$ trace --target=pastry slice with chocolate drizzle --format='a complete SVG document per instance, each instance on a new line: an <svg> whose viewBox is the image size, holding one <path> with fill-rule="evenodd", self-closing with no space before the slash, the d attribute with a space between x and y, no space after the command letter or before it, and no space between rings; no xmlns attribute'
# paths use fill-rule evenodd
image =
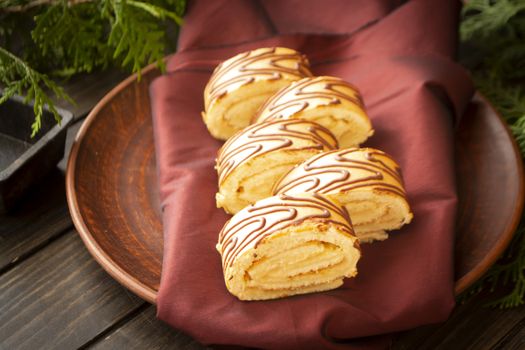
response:
<svg viewBox="0 0 525 350"><path fill-rule="evenodd" d="M272 188L283 175L296 165L321 152L337 149L337 142L331 132L318 124L312 122L300 120L277 120L252 125L239 132L227 141L218 152L216 168L219 176L219 190L216 196L217 206L224 208L226 212L234 214L246 206L271 195Z"/></svg>
<svg viewBox="0 0 525 350"><path fill-rule="evenodd" d="M255 118L254 122L282 119L302 119L317 122L331 131L336 137L341 148L346 148L360 145L373 134L372 125L365 111L365 107L358 89L340 78L327 76L305 78L282 89L268 100L261 108Z"/></svg>
<svg viewBox="0 0 525 350"><path fill-rule="evenodd" d="M217 66L204 90L204 110L202 116L209 131L217 139L226 140L236 132L249 125L256 112L265 101L281 88L288 85L292 82L312 75L309 69L309 63L306 57L295 50L279 47L272 48L261 48L236 55Z"/></svg>
<svg viewBox="0 0 525 350"><path fill-rule="evenodd" d="M354 148L343 150L326 152L313 157L299 165L286 174L274 188L273 193L278 194L319 193L339 202L346 207L352 219L356 234L361 242L387 239L387 231L398 229L412 220L413 215L407 200L400 168L392 158L382 151L371 148Z"/></svg>
<svg viewBox="0 0 525 350"><path fill-rule="evenodd" d="M345 277L354 277L357 273L357 263L361 256L358 241L355 235L346 209L326 197L316 194L303 194L295 196L283 195L266 198L244 209L235 215L225 225L220 233L217 249L221 255L226 288L241 300L257 300L272 299L299 294L330 290L341 286Z"/></svg>

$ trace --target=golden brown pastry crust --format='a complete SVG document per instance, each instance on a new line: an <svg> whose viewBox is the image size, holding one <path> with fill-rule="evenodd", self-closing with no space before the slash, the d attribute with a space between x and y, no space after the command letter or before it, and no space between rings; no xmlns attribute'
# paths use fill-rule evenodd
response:
<svg viewBox="0 0 525 350"><path fill-rule="evenodd" d="M239 132L227 141L218 152L216 168L219 176L219 191L217 195L217 204L230 213L235 213L247 205L265 197L271 196L271 190L281 176L297 164L320 152L337 149L337 142L331 132L316 123L300 120L277 120L252 125ZM258 182L252 186L251 194L244 191L250 191L250 182Z"/></svg>
<svg viewBox="0 0 525 350"><path fill-rule="evenodd" d="M262 48L239 54L221 63L214 71L204 91L204 107L203 118L209 130L214 137L225 140L236 132L249 124L256 111L265 101L269 97L281 88L296 80L312 75L309 69L309 62L305 56L295 50L279 47L272 48ZM230 109L236 112L229 114Z"/></svg>
<svg viewBox="0 0 525 350"><path fill-rule="evenodd" d="M350 149L326 152L313 157L293 169L281 178L274 188L273 194L292 194L310 192L326 195L346 206L353 220L356 233L360 238L367 237L363 240L387 238L384 230L396 229L411 221L412 215L407 200L400 168L390 156L379 150L371 148L354 148ZM367 215L372 211L377 211L376 219L379 220L376 225L372 222L359 222L359 218L356 214L359 210L359 205L365 205L369 207ZM383 222L388 224L381 226L381 215L383 215ZM372 214L366 217L373 218Z"/></svg>
<svg viewBox="0 0 525 350"><path fill-rule="evenodd" d="M283 195L266 198L240 211L227 222L220 233L217 248L221 255L226 285L230 292L242 300L261 300L336 288L341 285L344 277L351 277L357 274L356 264L360 257L359 245L354 235L348 214L344 208L324 196L316 194L302 194L293 196Z"/></svg>

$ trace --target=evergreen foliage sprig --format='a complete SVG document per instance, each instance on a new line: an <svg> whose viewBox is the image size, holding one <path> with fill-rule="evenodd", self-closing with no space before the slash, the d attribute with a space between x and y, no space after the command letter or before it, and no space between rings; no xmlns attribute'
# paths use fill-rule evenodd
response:
<svg viewBox="0 0 525 350"><path fill-rule="evenodd" d="M186 0L156 0L150 1L128 0L0 0L0 82L3 92L0 104L16 93L25 97L25 101L34 101L35 120L32 126L32 136L36 134L40 128L44 105L48 105L50 110L59 122L60 118L51 97L70 99L52 79L67 78L75 74L91 72L96 69L112 66L120 66L140 75L141 67L154 62L163 70L163 58L168 48L173 47L166 30L170 23L181 26Z"/></svg>
<svg viewBox="0 0 525 350"><path fill-rule="evenodd" d="M35 119L31 126L32 132L31 136L34 137L41 127L43 111L45 105L49 106L49 110L53 113L57 122L60 123L60 118L52 100L50 98L44 88L53 92L57 97L71 100L58 85L52 81L49 77L34 70L23 61L0 46L0 81L4 86L3 92L0 98L0 105L16 94L25 96L24 102L34 101L33 110L34 108Z"/></svg>
<svg viewBox="0 0 525 350"><path fill-rule="evenodd" d="M463 59L464 64L471 70L476 87L496 106L508 124L524 157L525 153L525 91L523 87L525 79L525 2L521 0L471 0L463 7L463 17L460 29L462 44L467 49ZM489 303L489 305L504 308L519 306L525 303L525 217L521 222L509 247L497 263L468 291L462 297L467 298L477 293L487 286L492 292L498 287L505 287L508 293Z"/></svg>

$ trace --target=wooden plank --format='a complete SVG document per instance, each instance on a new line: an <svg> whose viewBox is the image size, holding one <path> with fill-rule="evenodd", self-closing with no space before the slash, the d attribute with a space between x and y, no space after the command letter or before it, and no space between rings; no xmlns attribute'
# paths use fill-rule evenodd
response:
<svg viewBox="0 0 525 350"><path fill-rule="evenodd" d="M522 329L525 325L525 306L505 310L486 307L487 302L494 300L494 296L480 295L462 305L458 305L447 322L439 325L424 327L401 334L394 344L393 349L397 350L422 349L474 349L479 350L495 348L500 341L509 331L515 327Z"/></svg>
<svg viewBox="0 0 525 350"><path fill-rule="evenodd" d="M66 230L72 227L72 224L66 202L64 176L58 169L48 176L25 197L14 212L0 218L0 271L3 271L55 238Z"/></svg>
<svg viewBox="0 0 525 350"><path fill-rule="evenodd" d="M393 349L525 349L525 310L521 308L510 310L491 309L482 307L487 301L487 297L478 297L463 305L459 305L448 322L441 325L426 326L403 334L394 344ZM98 350L127 348L134 349L152 348L157 349L201 349L202 345L197 343L190 338L170 328L160 321L155 319L155 309L151 306L122 327L116 330L95 344L94 348ZM504 334L508 335L501 340ZM511 334L507 334L510 328Z"/></svg>
<svg viewBox="0 0 525 350"><path fill-rule="evenodd" d="M525 318L511 330L493 349L496 350L521 350L525 349Z"/></svg>
<svg viewBox="0 0 525 350"><path fill-rule="evenodd" d="M150 305L147 309L130 320L126 324L112 332L96 343L91 349L97 350L128 349L126 350L157 349L200 350L207 348L202 345L184 333L173 329L155 317L155 307Z"/></svg>
<svg viewBox="0 0 525 350"><path fill-rule="evenodd" d="M124 289L107 274L101 268L92 258L84 247L76 232L71 231L0 277L0 336L2 349L67 349L78 348L121 320L145 303Z"/></svg>

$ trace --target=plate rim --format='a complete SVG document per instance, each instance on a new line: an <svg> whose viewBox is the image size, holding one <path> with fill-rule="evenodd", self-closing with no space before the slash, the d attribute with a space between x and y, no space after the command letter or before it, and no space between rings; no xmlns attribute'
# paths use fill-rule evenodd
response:
<svg viewBox="0 0 525 350"><path fill-rule="evenodd" d="M152 304L156 304L156 300L158 291L148 286L121 268L115 260L103 250L89 230L80 212L75 189L75 174L76 164L82 141L85 137L87 131L100 111L117 95L129 85L138 81L139 74L135 73L123 80L107 93L94 107L83 122L77 133L73 142L66 169L66 193L67 201L72 220L75 227L90 254L103 268L107 273L122 285L141 298ZM153 63L142 69L140 76L145 75L157 69L157 64Z"/></svg>
<svg viewBox="0 0 525 350"><path fill-rule="evenodd" d="M125 287L141 298L152 304L156 304L158 291L150 287L121 268L115 260L103 250L89 230L80 211L75 190L75 169L79 151L87 131L99 113L113 98L130 85L138 81L139 74L135 73L123 80L107 93L94 107L83 122L75 137L68 160L66 171L66 193L69 210L75 227L86 247L95 260L99 263L108 274ZM480 92L476 91L472 99L479 97L497 116L512 144L515 164L518 170L519 184L519 196L510 221L492 250L471 270L454 283L454 294L457 296L481 278L484 273L494 264L511 242L522 215L525 197L523 194L525 186L522 156L508 126L497 109ZM142 69L141 75L146 75L157 69L157 64L153 63Z"/></svg>
<svg viewBox="0 0 525 350"><path fill-rule="evenodd" d="M524 193L525 179L522 155L509 127L498 110L486 97L476 90L471 100L478 98L484 102L487 106L493 110L501 123L507 135L511 142L513 151L515 164L518 170L518 182L519 186L518 191L519 194L515 208L509 223L498 240L494 248L472 269L455 282L454 289L455 296L457 296L466 290L477 281L494 265L504 252L509 245L514 236L522 216L523 212L525 198Z"/></svg>

